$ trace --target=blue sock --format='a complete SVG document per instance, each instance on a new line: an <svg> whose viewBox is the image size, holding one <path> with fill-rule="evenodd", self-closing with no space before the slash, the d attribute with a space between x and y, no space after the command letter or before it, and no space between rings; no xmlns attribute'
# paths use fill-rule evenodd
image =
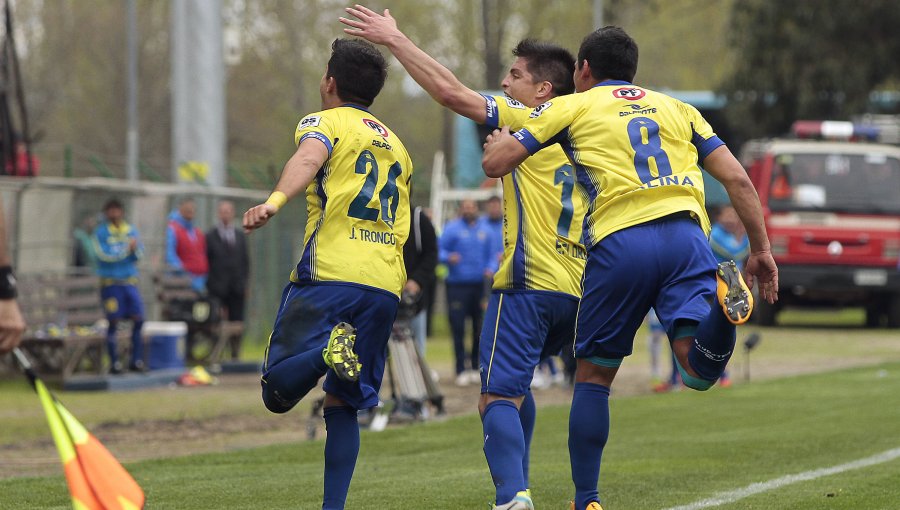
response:
<svg viewBox="0 0 900 510"><path fill-rule="evenodd" d="M536 420L536 405L530 389L525 395L519 409L519 416L522 426L525 443L525 451L522 464L523 472L524 487L529 488L529 469L530 447Z"/></svg>
<svg viewBox="0 0 900 510"><path fill-rule="evenodd" d="M323 510L339 510L344 508L345 503L360 447L360 436L356 410L348 406L325 407L324 414L327 434L324 454L325 458Z"/></svg>
<svg viewBox="0 0 900 510"><path fill-rule="evenodd" d="M484 436L484 451L496 490L496 504L503 504L513 499L518 491L526 490L522 472L525 449L525 441L518 410L513 402L505 400L497 400L488 404L482 417Z"/></svg>
<svg viewBox="0 0 900 510"><path fill-rule="evenodd" d="M263 400L267 408L274 413L284 413L292 408L310 391L317 386L320 378L326 374L328 367L324 361L321 349L313 349L286 359L271 367L264 375L262 380Z"/></svg>
<svg viewBox="0 0 900 510"><path fill-rule="evenodd" d="M133 327L131 336L132 348L131 364L135 365L137 361L143 362L143 354L144 346L141 332L143 324L143 320L133 320Z"/></svg>
<svg viewBox="0 0 900 510"><path fill-rule="evenodd" d="M108 323L108 328L106 338L106 344L111 367L117 362L117 340L116 336L117 326L117 322L111 319Z"/></svg>
<svg viewBox="0 0 900 510"><path fill-rule="evenodd" d="M700 322L694 336L694 343L688 355L688 359L691 367L701 379L708 381L716 381L723 373L735 347L736 337L736 327L728 320L726 316L718 306L713 306L707 318Z"/></svg>
<svg viewBox="0 0 900 510"><path fill-rule="evenodd" d="M592 501L599 501L598 485L602 453L608 438L610 423L608 401L610 391L608 387L591 383L575 383L569 421L569 447L572 477L576 489L575 500L575 508L585 508Z"/></svg>

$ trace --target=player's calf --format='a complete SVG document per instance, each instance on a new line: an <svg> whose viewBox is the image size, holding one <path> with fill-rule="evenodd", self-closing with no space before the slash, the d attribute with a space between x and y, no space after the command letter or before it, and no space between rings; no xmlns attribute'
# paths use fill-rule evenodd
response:
<svg viewBox="0 0 900 510"><path fill-rule="evenodd" d="M332 330L327 347L322 352L326 365L334 370L339 379L351 382L357 382L362 365L358 360L358 356L353 349L356 337L356 329L348 323L342 322L335 326Z"/></svg>

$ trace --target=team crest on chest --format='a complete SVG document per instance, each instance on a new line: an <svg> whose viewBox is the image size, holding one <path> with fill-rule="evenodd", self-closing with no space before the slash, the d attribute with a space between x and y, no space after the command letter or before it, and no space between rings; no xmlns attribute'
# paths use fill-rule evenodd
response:
<svg viewBox="0 0 900 510"><path fill-rule="evenodd" d="M363 123L373 130L381 136L385 138L389 136L387 129L379 123L371 119L362 119Z"/></svg>

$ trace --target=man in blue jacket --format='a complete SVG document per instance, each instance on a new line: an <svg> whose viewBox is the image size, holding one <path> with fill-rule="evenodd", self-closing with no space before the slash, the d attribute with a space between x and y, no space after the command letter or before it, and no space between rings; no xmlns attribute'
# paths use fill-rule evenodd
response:
<svg viewBox="0 0 900 510"><path fill-rule="evenodd" d="M118 321L125 319L133 321L131 359L129 368L134 371L144 371L143 348L141 333L144 313L141 297L137 286L138 280L137 262L143 256L143 248L136 229L124 221L124 208L121 202L112 198L104 205L103 210L106 220L98 226L94 233L95 249L97 256L97 272L101 282L101 297L108 321L107 346L111 364L111 373L116 374L123 372L123 365L118 361L116 335Z"/></svg>
<svg viewBox="0 0 900 510"><path fill-rule="evenodd" d="M462 200L459 209L459 217L446 223L439 241L439 260L449 268L446 284L449 321L454 344L456 379L456 384L461 386L476 382L479 378L479 351L478 346L482 320L482 302L485 296L485 279L489 272L489 234L479 220L479 208L473 200ZM467 354L464 345L465 329L465 320L471 317L473 341L472 348L468 355L471 362L468 373L466 367Z"/></svg>

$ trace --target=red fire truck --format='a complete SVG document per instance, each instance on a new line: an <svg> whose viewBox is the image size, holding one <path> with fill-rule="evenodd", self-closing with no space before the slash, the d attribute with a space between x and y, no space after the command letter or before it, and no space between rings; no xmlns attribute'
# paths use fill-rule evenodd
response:
<svg viewBox="0 0 900 510"><path fill-rule="evenodd" d="M795 138L752 141L745 146L741 157L760 196L773 254L779 266L780 300L774 306L757 299L753 316L761 325L774 325L780 309L796 306L863 306L866 311L866 326L900 327L900 147L870 142L877 137L877 129L847 122L797 121L792 130Z"/></svg>

